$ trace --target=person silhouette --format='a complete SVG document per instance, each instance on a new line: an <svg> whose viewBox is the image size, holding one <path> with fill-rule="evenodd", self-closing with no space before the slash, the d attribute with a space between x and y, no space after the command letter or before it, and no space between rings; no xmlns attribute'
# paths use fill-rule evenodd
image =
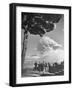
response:
<svg viewBox="0 0 73 90"><path fill-rule="evenodd" d="M35 62L34 65L35 66L34 69L37 70L37 62Z"/></svg>

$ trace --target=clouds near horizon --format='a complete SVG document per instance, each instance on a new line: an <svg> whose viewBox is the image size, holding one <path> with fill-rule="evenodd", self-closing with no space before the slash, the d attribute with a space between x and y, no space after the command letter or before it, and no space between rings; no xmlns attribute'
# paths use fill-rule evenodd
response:
<svg viewBox="0 0 73 90"><path fill-rule="evenodd" d="M61 45L49 37L47 36L43 36L40 40L38 44L36 50L39 52L35 55L26 56L26 58L31 60L38 61L42 61L49 62L51 64L55 63L56 61L59 65L64 59L64 50L60 48L62 48L62 45Z"/></svg>

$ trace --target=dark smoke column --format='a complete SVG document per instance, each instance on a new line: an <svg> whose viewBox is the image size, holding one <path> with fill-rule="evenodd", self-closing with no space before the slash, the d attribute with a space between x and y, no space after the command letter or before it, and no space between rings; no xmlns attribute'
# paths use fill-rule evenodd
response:
<svg viewBox="0 0 73 90"><path fill-rule="evenodd" d="M22 52L22 64L21 62L22 70L23 72L23 69L25 57L27 47L28 35L28 31L30 34L39 35L41 37L47 32L49 32L53 30L54 30L55 24L58 23L62 16L61 14L38 14L26 13L22 13L22 30L24 30L24 36L23 43L22 47L23 45Z"/></svg>

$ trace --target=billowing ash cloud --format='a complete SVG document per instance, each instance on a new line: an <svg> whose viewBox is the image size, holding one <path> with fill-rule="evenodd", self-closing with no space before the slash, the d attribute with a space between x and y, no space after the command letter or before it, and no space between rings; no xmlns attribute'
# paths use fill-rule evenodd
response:
<svg viewBox="0 0 73 90"><path fill-rule="evenodd" d="M40 60L43 60L50 63L51 64L55 63L56 61L59 65L64 59L64 50L60 49L62 48L62 45L59 44L52 39L47 36L46 36L42 37L42 38L39 43L37 47L37 49L40 55Z"/></svg>
<svg viewBox="0 0 73 90"><path fill-rule="evenodd" d="M55 62L59 64L63 61L64 61L64 50L62 49L62 45L59 44L55 41L47 36L43 36L40 40L37 46L36 51L37 49L37 54L36 55L32 55L26 56L27 62L30 61L30 63L33 62L33 65L35 61L40 62L38 61L43 62L41 61L49 62L52 66L54 62L55 64ZM26 65L26 62L25 63ZM32 65L31 64L31 66L32 66Z"/></svg>
<svg viewBox="0 0 73 90"><path fill-rule="evenodd" d="M43 36L38 44L37 49L39 51L43 53L44 51L48 50L52 50L53 49L54 50L62 48L62 45L59 44L52 39L47 36Z"/></svg>

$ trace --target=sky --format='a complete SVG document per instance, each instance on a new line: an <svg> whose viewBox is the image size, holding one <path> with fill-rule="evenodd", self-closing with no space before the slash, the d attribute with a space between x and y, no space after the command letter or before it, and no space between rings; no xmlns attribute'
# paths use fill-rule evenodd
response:
<svg viewBox="0 0 73 90"><path fill-rule="evenodd" d="M54 41L57 46L57 44L61 46L62 46L62 51L59 47L58 50L59 51L55 51L58 53L59 52L63 57L62 52L63 54L64 40L64 18L61 18L59 22L57 23L56 24L56 28L55 29L51 31L46 33L44 36L44 38L47 37L48 38L48 42L50 38L51 40L50 41ZM39 42L43 39L38 35L34 35L30 34L32 35L29 34L28 38L27 49L26 54L25 61L29 59L29 60L32 59L32 60L40 58L39 57L39 53L42 51L38 50L38 48L42 48L42 46L43 44ZM46 51L45 54L47 52L49 54L53 55L51 54L55 52L50 53L48 52ZM46 42L46 39L45 40ZM48 50L49 50L49 49L48 48ZM50 51L51 51L51 50L50 49ZM41 55L41 57L42 57L42 56ZM47 56L46 55L46 57L47 57ZM31 59L31 57L32 57L32 58ZM48 58L49 58L49 57L48 56Z"/></svg>

